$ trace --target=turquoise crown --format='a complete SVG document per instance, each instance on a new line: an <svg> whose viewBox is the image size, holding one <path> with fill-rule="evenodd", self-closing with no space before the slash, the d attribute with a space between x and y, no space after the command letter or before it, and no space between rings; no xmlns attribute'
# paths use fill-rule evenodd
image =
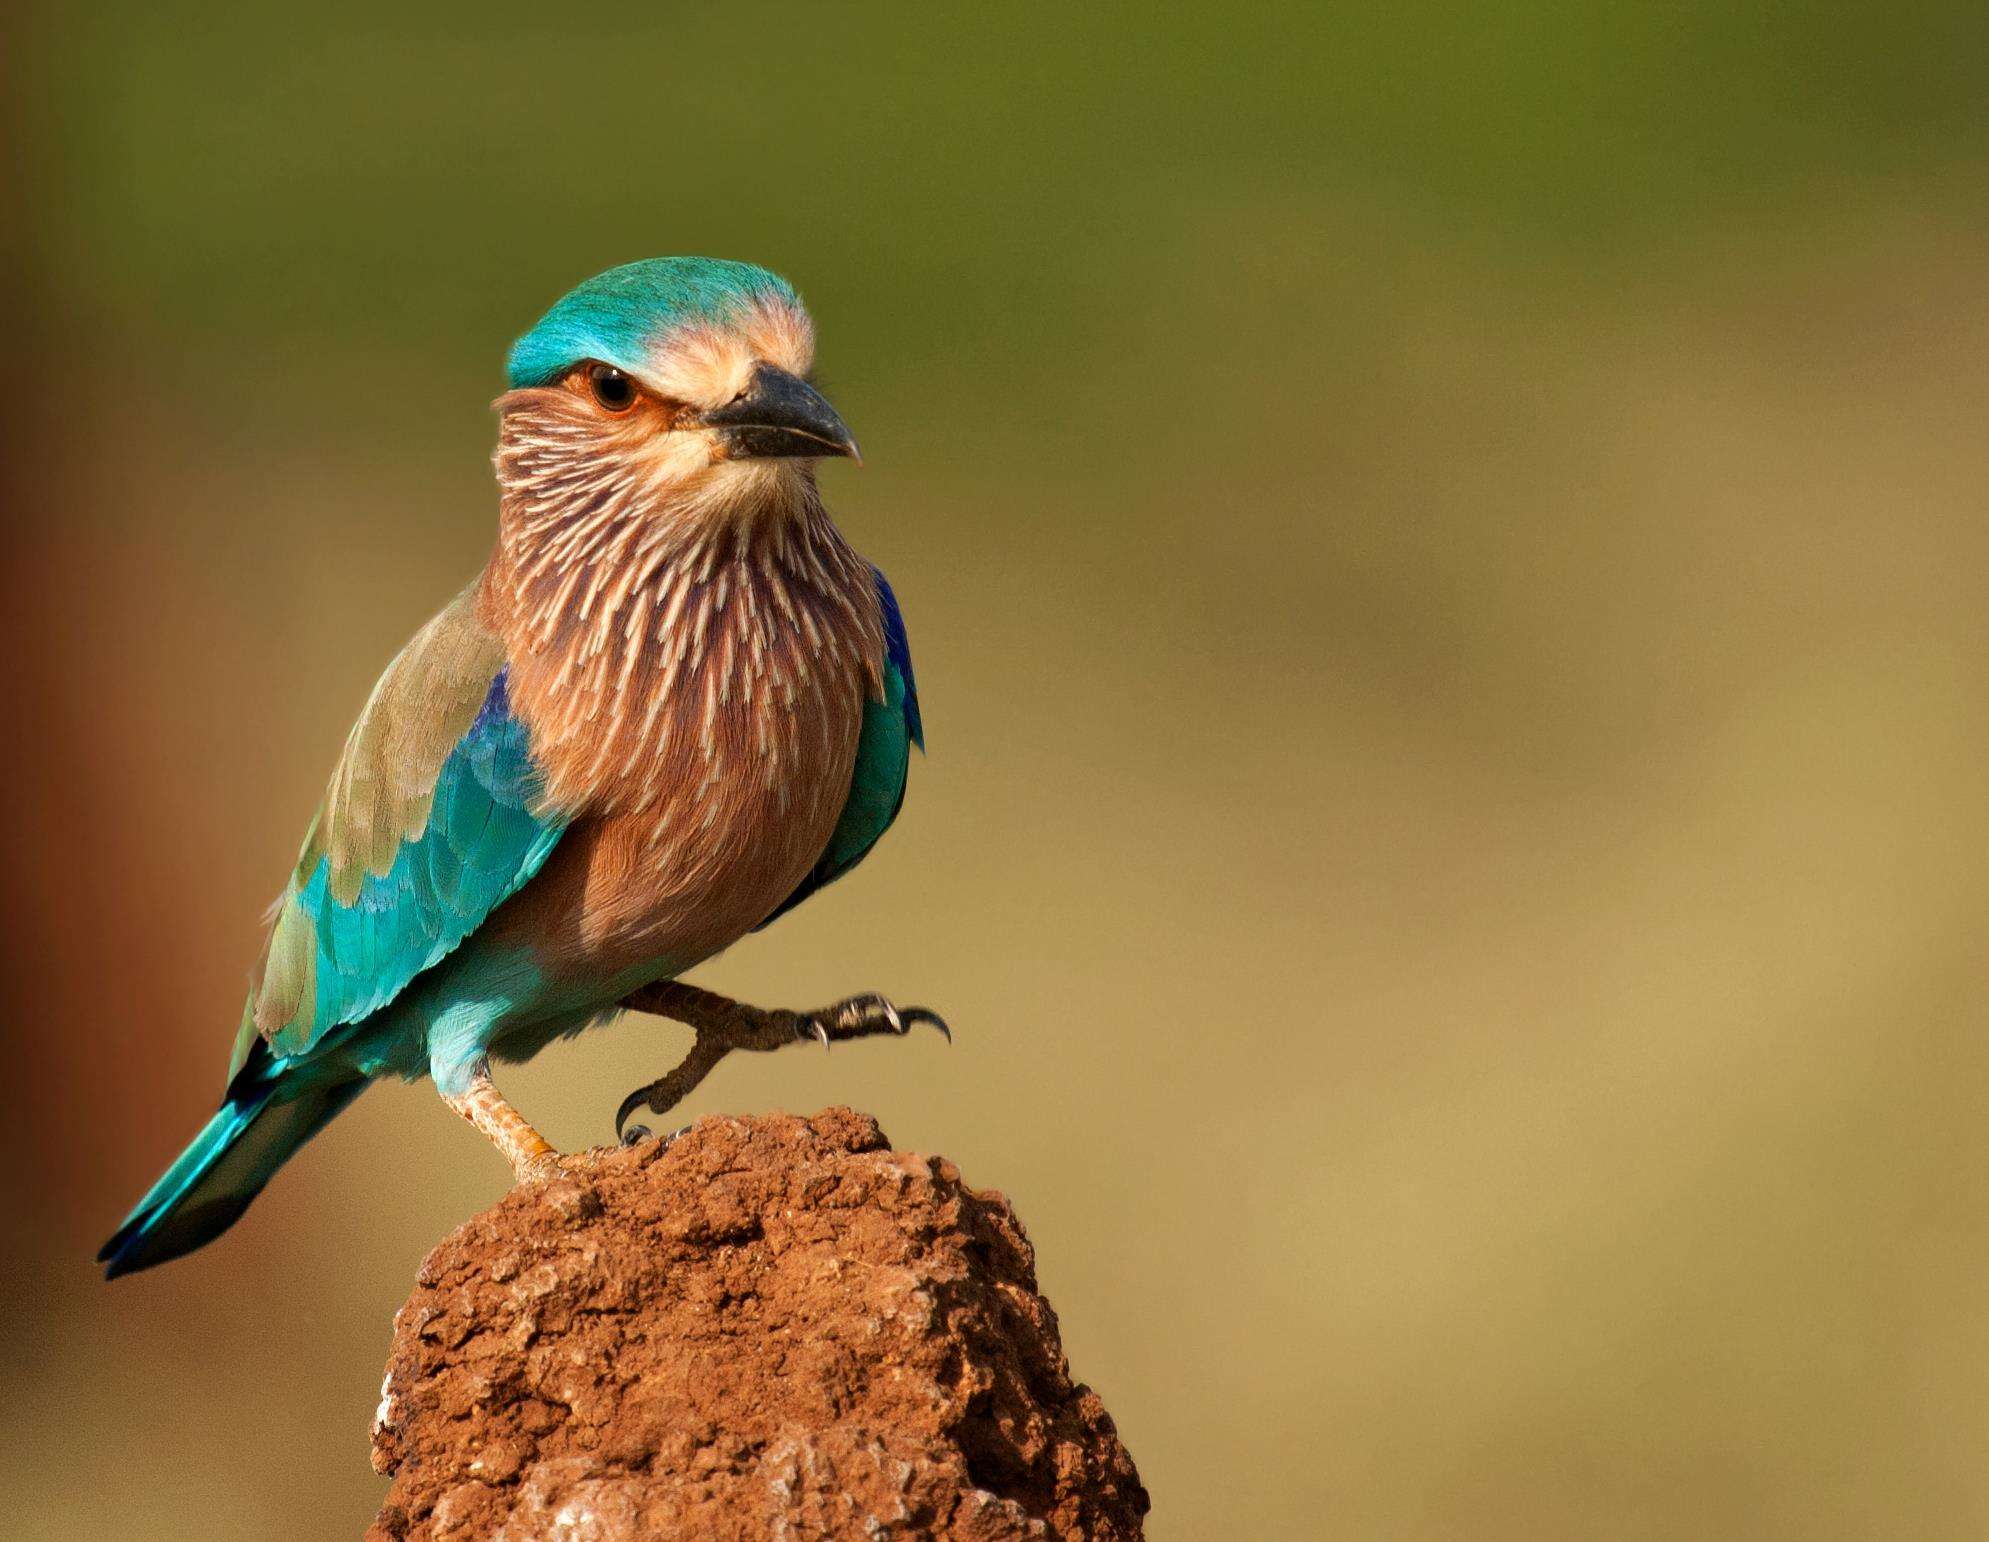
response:
<svg viewBox="0 0 1989 1542"><path fill-rule="evenodd" d="M597 359L632 373L640 368L645 348L660 334L687 321L725 322L757 302L780 301L799 307L799 297L785 279L754 264L703 257L669 257L643 260L612 268L583 282L560 299L509 351L507 380L511 389L548 384L584 359Z"/></svg>

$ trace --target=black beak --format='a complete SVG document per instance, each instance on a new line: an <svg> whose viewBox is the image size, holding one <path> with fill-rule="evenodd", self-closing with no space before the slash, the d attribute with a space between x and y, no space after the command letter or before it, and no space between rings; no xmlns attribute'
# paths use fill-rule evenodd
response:
<svg viewBox="0 0 1989 1542"><path fill-rule="evenodd" d="M721 430L721 439L730 458L755 458L844 456L861 461L856 441L831 405L807 382L770 364L759 363L746 390L724 406L701 414L700 423Z"/></svg>

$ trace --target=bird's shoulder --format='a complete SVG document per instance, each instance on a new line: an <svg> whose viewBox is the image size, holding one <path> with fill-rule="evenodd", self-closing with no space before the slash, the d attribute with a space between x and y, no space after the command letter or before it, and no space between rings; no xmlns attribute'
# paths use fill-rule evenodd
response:
<svg viewBox="0 0 1989 1542"><path fill-rule="evenodd" d="M300 871L321 858L328 860L330 893L349 904L366 872L383 872L407 837L425 826L441 774L449 759L468 737L501 741L511 716L505 690L507 663L503 639L481 619L474 585L418 630L379 678L354 724L329 781L316 824L299 858Z"/></svg>
<svg viewBox="0 0 1989 1542"><path fill-rule="evenodd" d="M304 1053L335 1027L360 1020L391 1001L414 977L446 955L501 902L538 871L565 822L545 808L525 726L510 709L504 641L480 616L474 586L418 631L383 673L353 725L281 899L236 1054L245 1055L251 1033L260 1033L281 1054Z"/></svg>

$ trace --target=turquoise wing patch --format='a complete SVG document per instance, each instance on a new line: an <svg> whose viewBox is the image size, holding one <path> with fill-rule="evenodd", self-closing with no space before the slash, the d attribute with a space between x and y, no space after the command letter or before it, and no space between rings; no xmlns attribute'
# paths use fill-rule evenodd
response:
<svg viewBox="0 0 1989 1542"><path fill-rule="evenodd" d="M425 830L402 845L386 875L366 874L354 902L341 905L330 891L330 858L322 858L293 903L315 933L314 988L308 1010L270 1040L278 1053L294 1055L310 1047L323 1028L360 1021L391 1002L413 978L444 958L502 902L540 869L564 828L541 820L530 811L538 790L523 726L506 711L504 674L492 684L490 702L445 763L436 783L432 812Z"/></svg>
<svg viewBox="0 0 1989 1542"><path fill-rule="evenodd" d="M239 1066L258 1032L281 1057L304 1055L339 1026L361 1022L393 1001L413 979L448 955L501 904L539 871L564 831L564 820L545 809L525 725L510 711L506 670L481 636L447 611L437 624L455 621L438 635L422 634L383 679L353 735L279 910L259 983L251 997L234 1059Z"/></svg>

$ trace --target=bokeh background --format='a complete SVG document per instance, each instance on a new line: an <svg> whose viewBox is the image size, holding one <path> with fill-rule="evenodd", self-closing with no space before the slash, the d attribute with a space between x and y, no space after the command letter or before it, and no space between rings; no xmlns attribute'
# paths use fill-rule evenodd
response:
<svg viewBox="0 0 1989 1542"><path fill-rule="evenodd" d="M488 459L503 348L562 289L609 263L684 250L751 258L784 270L818 312L825 380L870 458L824 474L845 529L894 576L916 644L931 744L900 825L858 875L698 976L751 999L805 1005L871 986L943 1007L959 1037L727 1064L690 1112L857 1105L1017 1201L1079 1375L1102 1390L1153 1493L1155 1538L1969 1538L1989 1534L1989 797L1989 12L1979 4L1574 4L953 8L408 6L30 5L6 21L6 733L0 1488L14 1535L213 1539L356 1536L382 1493L365 1451L391 1319L426 1248L504 1187L501 1165L421 1087L369 1094L213 1249L108 1289L86 1260L214 1102L258 929L350 720L383 662L483 559L493 528ZM674 1058L679 1030L635 1019L512 1074L510 1090L561 1144L603 1140L618 1097Z"/></svg>

